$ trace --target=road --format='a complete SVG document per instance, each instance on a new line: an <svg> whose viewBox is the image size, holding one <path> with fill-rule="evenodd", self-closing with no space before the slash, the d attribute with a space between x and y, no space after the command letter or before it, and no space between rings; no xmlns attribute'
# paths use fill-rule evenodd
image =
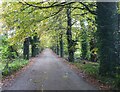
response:
<svg viewBox="0 0 120 92"><path fill-rule="evenodd" d="M16 78L13 84L9 87L3 87L4 89L2 90L96 90L97 88L90 84L86 82L83 78L79 76L66 64L60 61L60 59L49 49L45 49L40 56L36 57L36 60L34 64L32 65L27 69L20 74L19 77Z"/></svg>

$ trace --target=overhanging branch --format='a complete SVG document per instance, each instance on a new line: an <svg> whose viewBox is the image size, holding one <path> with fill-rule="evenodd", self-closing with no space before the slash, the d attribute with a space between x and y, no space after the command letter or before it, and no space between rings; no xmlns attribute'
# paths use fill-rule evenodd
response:
<svg viewBox="0 0 120 92"><path fill-rule="evenodd" d="M91 10L87 5L82 2L79 3L81 4L92 14L97 15L96 11Z"/></svg>
<svg viewBox="0 0 120 92"><path fill-rule="evenodd" d="M68 2L70 3L66 2L63 2L58 4L54 4L47 6L43 7L45 6L40 6L33 4L31 4L27 2L21 2L22 4L34 7L41 9L53 8L54 7L59 7L63 6L64 7L66 5L68 5L74 3L76 2Z"/></svg>

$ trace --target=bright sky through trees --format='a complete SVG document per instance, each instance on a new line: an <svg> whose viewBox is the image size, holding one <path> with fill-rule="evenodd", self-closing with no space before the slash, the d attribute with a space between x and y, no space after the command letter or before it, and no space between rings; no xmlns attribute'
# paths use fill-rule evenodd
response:
<svg viewBox="0 0 120 92"><path fill-rule="evenodd" d="M0 4L3 2L0 0Z"/></svg>

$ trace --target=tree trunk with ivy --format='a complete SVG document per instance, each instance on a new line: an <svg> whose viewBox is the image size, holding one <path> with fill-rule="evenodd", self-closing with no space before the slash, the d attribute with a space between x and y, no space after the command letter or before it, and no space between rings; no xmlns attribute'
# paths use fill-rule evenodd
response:
<svg viewBox="0 0 120 92"><path fill-rule="evenodd" d="M87 59L87 56L86 58L87 55L88 50L87 52L88 49L86 48L88 48L87 37L87 35L86 30L84 30L83 29L82 34L81 41L82 39L81 43L82 55L82 59Z"/></svg>
<svg viewBox="0 0 120 92"><path fill-rule="evenodd" d="M68 48L68 58L69 62L74 62L74 53L73 48L74 50L72 37L71 26L72 28L71 19L71 5L68 5L67 10L67 34L66 32L67 36Z"/></svg>
<svg viewBox="0 0 120 92"><path fill-rule="evenodd" d="M32 55L32 57L34 57L39 54L39 46L38 48L39 41L39 37L38 39L37 34L34 34L36 35L32 37L31 40L31 47L32 51L31 49Z"/></svg>
<svg viewBox="0 0 120 92"><path fill-rule="evenodd" d="M63 34L60 34L60 56L63 57L64 56L63 53Z"/></svg>
<svg viewBox="0 0 120 92"><path fill-rule="evenodd" d="M91 57L90 55L90 61L95 62L97 62L97 50L96 45L95 38L92 38L90 41L90 47L91 55L90 53Z"/></svg>
<svg viewBox="0 0 120 92"><path fill-rule="evenodd" d="M118 57L119 65L120 67L120 14L118 14L118 40L117 38L118 42L118 56L119 58ZM120 74L120 68L119 66L118 74ZM120 7L119 6L119 8L120 8Z"/></svg>
<svg viewBox="0 0 120 92"><path fill-rule="evenodd" d="M29 38L25 38L25 40L23 46L23 53L24 59L29 59Z"/></svg>
<svg viewBox="0 0 120 92"><path fill-rule="evenodd" d="M118 30L118 24L117 7L117 3L115 2L97 2L97 22L98 26L97 27L98 41L98 45L99 55L100 65L99 72L101 76L114 76L116 72L116 68L118 64L118 62L117 47L115 46L119 45L115 42L117 41L116 37L117 39L116 33Z"/></svg>
<svg viewBox="0 0 120 92"><path fill-rule="evenodd" d="M56 48L57 52L56 50L58 56L59 54L59 41L57 37L57 43Z"/></svg>

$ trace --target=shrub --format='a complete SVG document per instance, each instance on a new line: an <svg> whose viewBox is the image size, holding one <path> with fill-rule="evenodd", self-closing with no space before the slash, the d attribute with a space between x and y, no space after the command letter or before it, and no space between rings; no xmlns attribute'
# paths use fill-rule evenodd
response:
<svg viewBox="0 0 120 92"><path fill-rule="evenodd" d="M3 69L2 73L4 77L5 76L10 75L12 73L19 70L20 69L24 66L28 64L28 61L23 59L16 59L11 63L9 64L8 68Z"/></svg>
<svg viewBox="0 0 120 92"><path fill-rule="evenodd" d="M120 89L120 74L116 74L115 81L113 83L114 87Z"/></svg>
<svg viewBox="0 0 120 92"><path fill-rule="evenodd" d="M9 68L5 68L2 72L3 77L4 76L6 76L10 75L10 69Z"/></svg>
<svg viewBox="0 0 120 92"><path fill-rule="evenodd" d="M72 63L74 64L80 69L87 74L92 76L98 79L100 82L105 84L112 85L111 87L113 88L111 89L120 89L120 74L116 74L115 77L107 76L99 76L99 63L87 62L83 60L83 61L78 62L80 63ZM118 69L119 71L119 68Z"/></svg>

